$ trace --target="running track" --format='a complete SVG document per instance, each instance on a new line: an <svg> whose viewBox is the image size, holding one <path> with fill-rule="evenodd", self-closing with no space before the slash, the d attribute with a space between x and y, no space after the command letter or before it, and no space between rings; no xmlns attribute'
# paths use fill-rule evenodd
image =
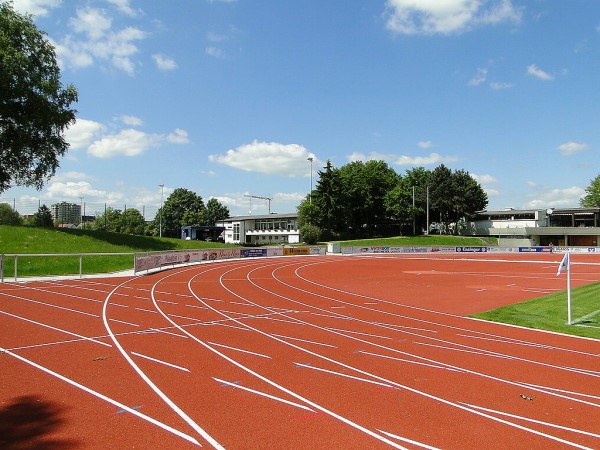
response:
<svg viewBox="0 0 600 450"><path fill-rule="evenodd" d="M473 320L464 315L566 289L564 276L555 276L561 255L487 255L474 256L452 255L298 257L243 260L195 265L133 278L113 278L0 284L0 448L198 448L406 448L411 449L600 448L600 342ZM600 265L581 262L573 265L573 287L600 280Z"/></svg>

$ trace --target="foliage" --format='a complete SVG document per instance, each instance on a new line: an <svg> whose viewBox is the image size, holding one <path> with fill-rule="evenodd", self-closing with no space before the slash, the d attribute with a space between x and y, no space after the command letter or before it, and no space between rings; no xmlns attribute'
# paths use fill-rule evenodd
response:
<svg viewBox="0 0 600 450"><path fill-rule="evenodd" d="M319 171L316 189L298 206L298 219L300 227L308 223L322 229L322 238L327 240L354 237L381 236L399 234L419 234L427 229L427 207L432 216L444 223L443 228L457 234L474 215L476 211L484 209L488 202L487 195L473 177L463 170L453 172L442 164L431 172L421 167L408 170L404 176L399 175L383 161L352 162L337 169L328 161L323 171Z"/></svg>
<svg viewBox="0 0 600 450"><path fill-rule="evenodd" d="M37 212L34 215L32 220L31 225L37 227L53 227L54 225L52 213L48 207L44 204L39 207Z"/></svg>
<svg viewBox="0 0 600 450"><path fill-rule="evenodd" d="M122 212L121 210L108 207L105 212L97 216L91 226L93 230L117 233L121 233L135 235L143 235L146 231L146 224L144 219L140 212L134 208L128 208Z"/></svg>
<svg viewBox="0 0 600 450"><path fill-rule="evenodd" d="M600 207L600 175L598 175L590 182L589 186L585 189L586 195L580 199L580 206L585 207Z"/></svg>
<svg viewBox="0 0 600 450"><path fill-rule="evenodd" d="M157 214L155 220L156 225L162 228L162 235L175 238L179 236L179 231L182 226L189 225L202 225L204 216L199 215L205 213L205 206L201 196L185 188L178 188L173 191Z"/></svg>
<svg viewBox="0 0 600 450"><path fill-rule="evenodd" d="M320 228L314 225L308 224L304 224L300 229L300 237L303 242L309 245L314 245L318 243L320 239L321 233Z"/></svg>
<svg viewBox="0 0 600 450"><path fill-rule="evenodd" d="M222 204L215 198L212 198L207 201L206 207L205 224L209 226L215 226L217 222L219 222L229 218L230 217L230 213L228 208Z"/></svg>
<svg viewBox="0 0 600 450"><path fill-rule="evenodd" d="M43 32L37 29L30 15L22 15L14 11L10 2L1 2L0 7L0 162L0 193L15 185L42 187L45 181L54 174L59 165L59 157L63 156L69 148L62 134L68 126L74 123L76 111L70 108L70 104L77 101L77 90L71 84L64 89L60 81L60 71L53 47Z"/></svg>
<svg viewBox="0 0 600 450"><path fill-rule="evenodd" d="M22 219L18 212L14 210L11 206L5 203L0 203L0 225L22 225Z"/></svg>

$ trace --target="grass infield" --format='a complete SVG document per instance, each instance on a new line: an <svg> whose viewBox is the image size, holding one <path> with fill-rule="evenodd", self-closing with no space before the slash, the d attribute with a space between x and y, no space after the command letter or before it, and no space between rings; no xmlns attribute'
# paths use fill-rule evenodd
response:
<svg viewBox="0 0 600 450"><path fill-rule="evenodd" d="M600 339L600 283L591 284L571 289L572 325L567 325L567 292L563 291L527 301L506 306L486 312L475 314L471 316L480 319L538 329L591 338Z"/></svg>

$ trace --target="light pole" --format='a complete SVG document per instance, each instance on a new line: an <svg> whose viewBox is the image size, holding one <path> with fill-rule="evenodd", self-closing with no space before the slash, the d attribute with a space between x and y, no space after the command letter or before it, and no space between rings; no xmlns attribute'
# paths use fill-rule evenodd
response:
<svg viewBox="0 0 600 450"><path fill-rule="evenodd" d="M310 187L309 200L309 204L312 205L312 200L313 180L313 157L311 156L306 159L309 161L310 161Z"/></svg>
<svg viewBox="0 0 600 450"><path fill-rule="evenodd" d="M163 210L162 212L163 206L163 198L164 188L164 184L160 184L158 185L161 189L161 203L159 219L159 237L162 237L162 220Z"/></svg>
<svg viewBox="0 0 600 450"><path fill-rule="evenodd" d="M85 197L80 196L80 228L83 229L83 198Z"/></svg>

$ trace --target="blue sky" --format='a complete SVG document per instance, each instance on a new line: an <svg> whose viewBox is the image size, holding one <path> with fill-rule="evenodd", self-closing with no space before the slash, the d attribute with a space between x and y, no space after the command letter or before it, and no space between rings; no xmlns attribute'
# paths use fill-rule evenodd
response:
<svg viewBox="0 0 600 450"><path fill-rule="evenodd" d="M271 212L293 212L310 189L310 156L314 157L314 177L329 158L337 168L353 160L383 159L400 174L420 165L431 170L441 164L470 172L488 192L489 209L577 207L586 187L599 174L600 42L600 3L596 0L356 0L179 0L175 2L131 0L14 0L15 9L33 14L38 27L45 31L57 48L65 84L72 83L79 89L78 121L66 134L71 146L57 173L42 190L14 188L1 194L1 201L13 202L23 214L58 201L85 202L87 213L101 210L103 205L141 208L148 219L153 217L161 202L161 183L165 200L174 188L185 187L208 199L215 196L235 215L267 213L269 202L247 196L271 197Z"/></svg>

